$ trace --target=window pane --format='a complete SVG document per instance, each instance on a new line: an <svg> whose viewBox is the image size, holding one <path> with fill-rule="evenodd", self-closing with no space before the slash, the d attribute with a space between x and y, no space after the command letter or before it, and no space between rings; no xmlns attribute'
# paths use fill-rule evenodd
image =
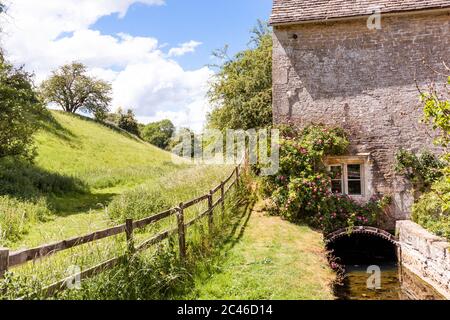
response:
<svg viewBox="0 0 450 320"><path fill-rule="evenodd" d="M341 194L343 193L342 182L341 180L333 180L332 183L332 192L335 193Z"/></svg>
<svg viewBox="0 0 450 320"><path fill-rule="evenodd" d="M331 166L330 172L331 174L331 179L334 179L338 180L342 179L342 166Z"/></svg>
<svg viewBox="0 0 450 320"><path fill-rule="evenodd" d="M348 165L348 179L351 180L360 180L361 178L361 165Z"/></svg>
<svg viewBox="0 0 450 320"><path fill-rule="evenodd" d="M358 181L348 181L348 189L349 195L361 195L362 193L362 187L361 180L356 180Z"/></svg>

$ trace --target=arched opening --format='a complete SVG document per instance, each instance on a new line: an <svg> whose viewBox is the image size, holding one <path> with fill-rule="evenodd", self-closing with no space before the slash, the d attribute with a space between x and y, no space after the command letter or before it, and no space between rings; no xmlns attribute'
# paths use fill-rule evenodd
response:
<svg viewBox="0 0 450 320"><path fill-rule="evenodd" d="M335 284L334 289L337 298L344 300L362 300L366 299L375 300L395 300L400 299L401 287L401 282L399 271L397 252L397 244L394 237L388 233L374 228L360 228L350 233L346 230L342 230L330 235L327 239L327 248L331 253L333 262L341 265L345 271L345 277ZM380 287L370 287L370 276L379 276L381 285ZM376 270L379 270L379 275L375 275ZM376 280L373 284L377 284Z"/></svg>
<svg viewBox="0 0 450 320"><path fill-rule="evenodd" d="M345 270L344 278L337 282L334 287L336 298L344 300L395 300L414 299L425 296L429 299L441 299L440 295L431 287L402 267L398 255L398 246L395 236L385 231L371 227L356 227L351 233L344 229L334 232L326 237L327 248L330 252L332 264L338 264L343 267L339 270Z"/></svg>
<svg viewBox="0 0 450 320"><path fill-rule="evenodd" d="M327 248L338 259L340 263L346 266L355 265L379 265L397 263L397 246L395 243L377 235L366 233L353 233L339 237L328 243Z"/></svg>

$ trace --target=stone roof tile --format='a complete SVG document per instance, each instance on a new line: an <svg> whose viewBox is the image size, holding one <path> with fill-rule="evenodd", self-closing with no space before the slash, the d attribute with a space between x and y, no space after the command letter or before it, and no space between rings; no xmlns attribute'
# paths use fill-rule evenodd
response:
<svg viewBox="0 0 450 320"><path fill-rule="evenodd" d="M297 23L312 21L322 21L339 18L348 18L369 15L373 13L376 8L380 9L381 13L397 13L407 11L423 10L428 9L450 8L450 0L274 0L272 14L270 20L270 25Z"/></svg>

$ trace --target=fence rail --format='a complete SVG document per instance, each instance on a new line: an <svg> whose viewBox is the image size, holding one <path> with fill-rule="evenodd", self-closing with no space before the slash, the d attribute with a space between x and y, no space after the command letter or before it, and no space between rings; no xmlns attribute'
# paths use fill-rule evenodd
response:
<svg viewBox="0 0 450 320"><path fill-rule="evenodd" d="M180 260L184 261L186 257L186 229L207 216L209 216L208 225L211 232L214 224L214 210L221 203L222 215L225 211L225 202L226 196L233 187L238 184L241 176L240 168L244 165L241 164L235 168L230 176L207 194L181 204L177 207L168 210L137 221L131 219L127 219L126 223L78 237L40 246L35 248L11 252L8 248L0 248L0 280L9 269L34 261L48 257L62 251L93 242L122 234L126 235L127 246L128 253L132 254L143 251L155 245L176 234L178 234ZM68 283L75 278L82 280L92 277L116 266L124 256L110 259L70 277L57 282L45 288L46 295L51 295L58 291L66 289ZM173 229L164 231L136 246L134 242L133 232L137 229L141 229L175 215L177 218L177 227ZM208 209L191 220L187 222L185 220L185 210L189 208L205 201L208 201ZM220 191L220 197L213 203L214 195ZM227 184L233 180L228 187Z"/></svg>

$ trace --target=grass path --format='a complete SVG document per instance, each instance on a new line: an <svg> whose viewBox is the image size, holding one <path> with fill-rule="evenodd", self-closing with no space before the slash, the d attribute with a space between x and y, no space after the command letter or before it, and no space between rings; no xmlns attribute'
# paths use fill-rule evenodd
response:
<svg viewBox="0 0 450 320"><path fill-rule="evenodd" d="M295 225L276 217L269 216L261 209L263 205L260 201L236 230L233 239L224 250L225 254L213 275L206 279L197 279L194 291L189 298L204 299L234 299L238 300L267 299L272 300L281 299L298 300L333 299L330 283L335 279L334 274L328 266L323 247L323 239L321 234L312 230L308 227Z"/></svg>

